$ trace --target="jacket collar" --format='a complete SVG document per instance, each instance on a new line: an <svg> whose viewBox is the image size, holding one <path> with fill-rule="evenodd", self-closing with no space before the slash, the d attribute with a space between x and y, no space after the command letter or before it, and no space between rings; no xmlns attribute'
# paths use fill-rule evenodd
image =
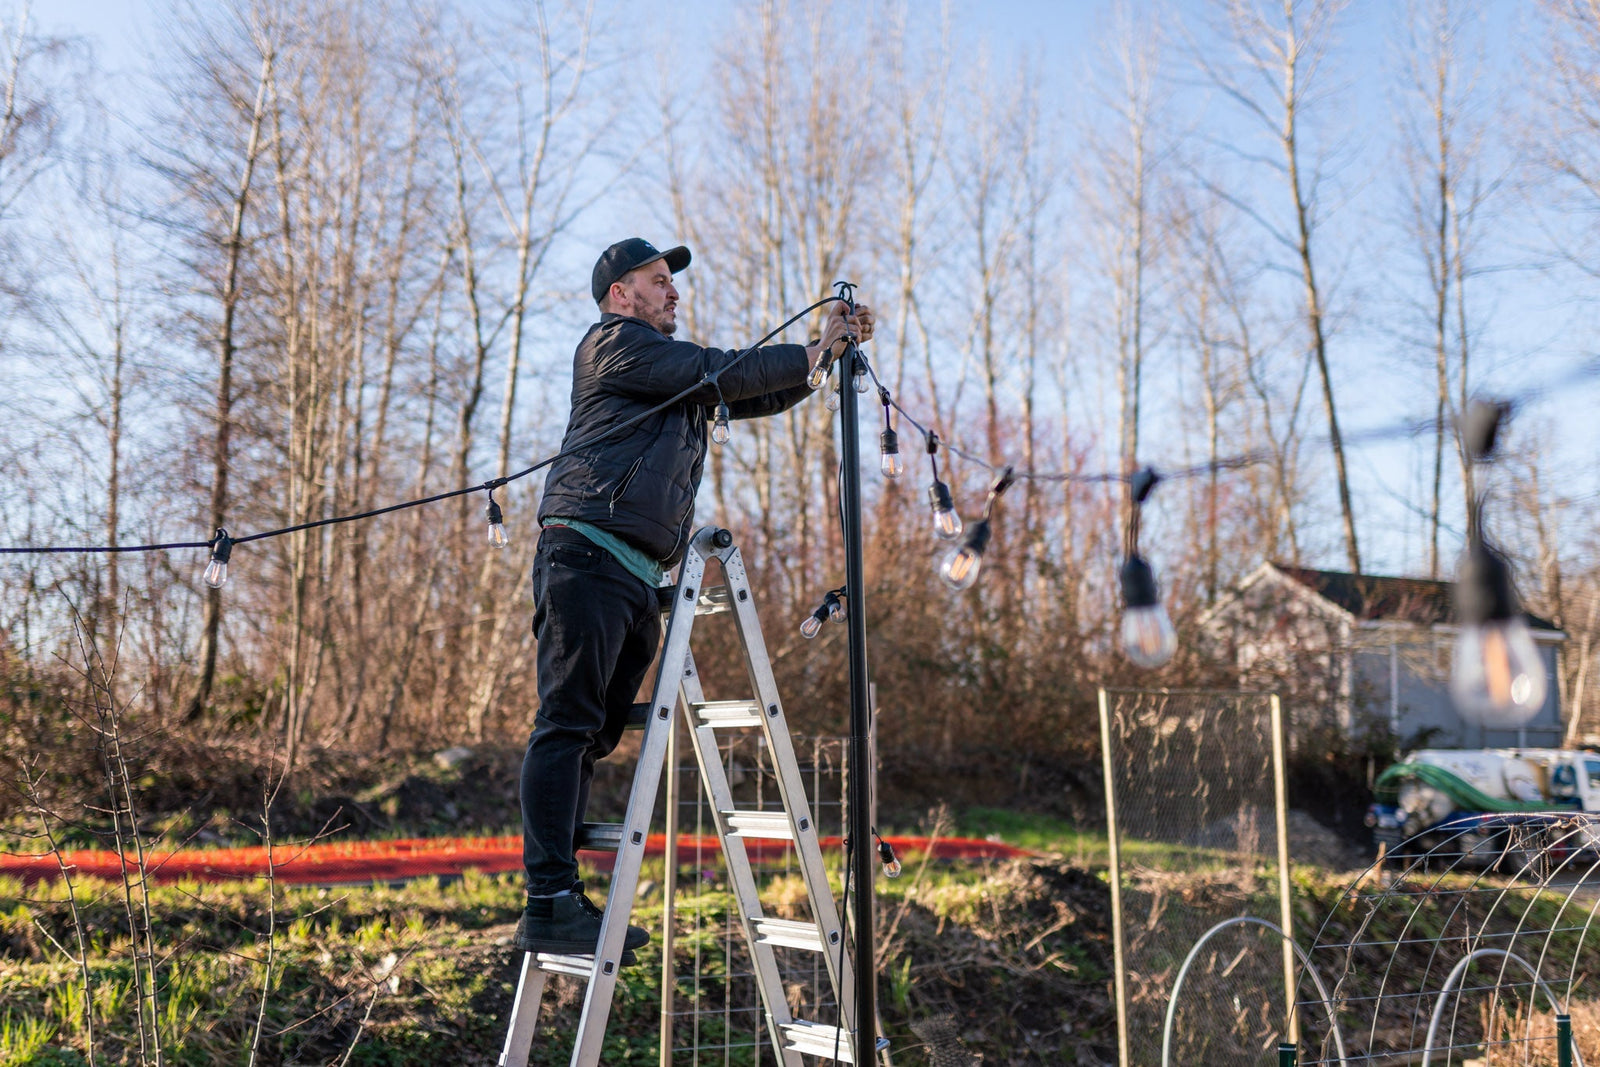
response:
<svg viewBox="0 0 1600 1067"><path fill-rule="evenodd" d="M614 322L632 322L653 331L657 329L647 322L636 317L623 315L611 312L601 312L600 325L604 326Z"/></svg>

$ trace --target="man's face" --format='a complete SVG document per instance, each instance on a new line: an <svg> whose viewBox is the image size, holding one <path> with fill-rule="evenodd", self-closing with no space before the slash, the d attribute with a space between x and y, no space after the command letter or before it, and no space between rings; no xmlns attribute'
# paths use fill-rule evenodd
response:
<svg viewBox="0 0 1600 1067"><path fill-rule="evenodd" d="M641 319L665 335L673 335L676 325L675 310L679 295L672 283L672 276L664 260L658 260L626 274L617 284L623 291L623 298L613 302L620 313Z"/></svg>

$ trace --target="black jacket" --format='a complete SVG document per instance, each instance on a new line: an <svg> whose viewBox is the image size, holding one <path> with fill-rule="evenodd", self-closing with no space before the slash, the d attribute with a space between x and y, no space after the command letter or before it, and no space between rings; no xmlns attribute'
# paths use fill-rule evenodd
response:
<svg viewBox="0 0 1600 1067"><path fill-rule="evenodd" d="M738 353L672 340L639 319L606 313L584 335L575 352L571 414L561 449L580 448L551 466L538 513L540 524L553 517L583 520L611 533L665 564L676 564L686 550L707 444L707 424L718 400L717 389L707 385L626 430L586 447L581 444L701 382L706 374L727 368L717 381L735 419L778 413L794 405L810 393L805 381L810 369L805 349L798 345L764 346L734 365Z"/></svg>

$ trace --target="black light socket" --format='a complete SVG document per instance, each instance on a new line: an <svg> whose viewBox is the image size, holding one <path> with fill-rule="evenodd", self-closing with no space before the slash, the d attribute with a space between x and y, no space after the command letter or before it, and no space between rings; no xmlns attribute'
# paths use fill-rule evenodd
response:
<svg viewBox="0 0 1600 1067"><path fill-rule="evenodd" d="M211 542L211 559L219 563L225 564L229 562L231 555L231 550L234 543L224 528L218 528Z"/></svg>
<svg viewBox="0 0 1600 1067"><path fill-rule="evenodd" d="M1471 401L1457 423L1463 449L1470 460L1481 461L1490 457L1495 449L1498 428L1509 411L1510 405L1501 401L1480 400Z"/></svg>
<svg viewBox="0 0 1600 1067"><path fill-rule="evenodd" d="M1121 569L1120 581L1125 609L1137 609L1153 607L1159 604L1159 590L1151 567L1140 556L1134 555L1127 559Z"/></svg>
<svg viewBox="0 0 1600 1067"><path fill-rule="evenodd" d="M988 519L982 519L968 526L962 542L964 548L969 549L981 555L987 550L991 537L991 527Z"/></svg>
<svg viewBox="0 0 1600 1067"><path fill-rule="evenodd" d="M948 485L941 480L936 480L929 486L928 493L929 504L935 511L954 511L953 497Z"/></svg>
<svg viewBox="0 0 1600 1067"><path fill-rule="evenodd" d="M1455 589L1455 605L1458 623L1462 625L1481 625L1487 622L1509 620L1520 613L1520 603L1513 584L1511 566L1500 553L1481 540L1475 540L1469 547L1461 565Z"/></svg>
<svg viewBox="0 0 1600 1067"><path fill-rule="evenodd" d="M1135 503L1143 503L1148 497L1161 478L1154 469L1148 466L1133 474L1130 484L1132 498Z"/></svg>

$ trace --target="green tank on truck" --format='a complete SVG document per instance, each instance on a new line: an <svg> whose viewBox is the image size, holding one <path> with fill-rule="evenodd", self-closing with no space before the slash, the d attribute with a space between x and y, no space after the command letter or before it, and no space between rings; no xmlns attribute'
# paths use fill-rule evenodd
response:
<svg viewBox="0 0 1600 1067"><path fill-rule="evenodd" d="M1374 801L1365 817L1376 843L1392 851L1403 844L1410 850L1424 849L1448 835L1460 835L1459 846L1488 860L1498 855L1498 838L1506 820L1524 813L1600 813L1600 753L1576 749L1424 749L1413 752L1381 773L1374 785ZM1600 831L1585 832L1583 847L1600 847ZM1476 824L1484 824L1484 833L1471 832ZM1485 820L1483 816L1504 816L1502 820Z"/></svg>

